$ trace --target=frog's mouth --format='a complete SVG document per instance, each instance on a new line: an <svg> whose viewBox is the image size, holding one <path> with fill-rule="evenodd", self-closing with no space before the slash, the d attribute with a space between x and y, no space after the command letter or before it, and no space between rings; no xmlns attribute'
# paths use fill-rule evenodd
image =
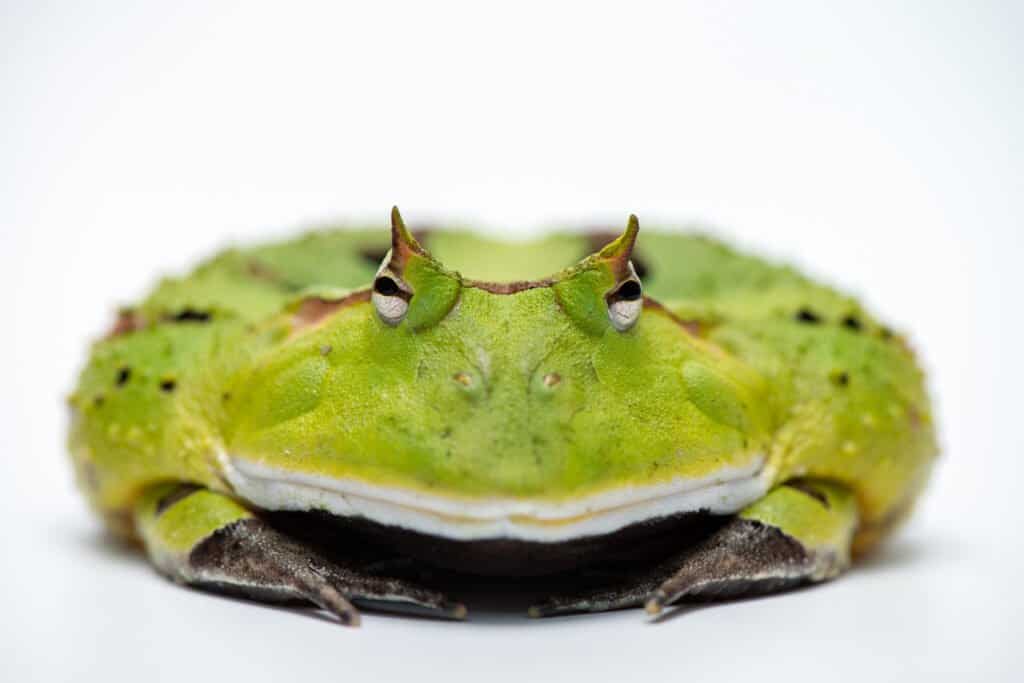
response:
<svg viewBox="0 0 1024 683"><path fill-rule="evenodd" d="M678 478L656 484L623 486L569 500L522 498L445 496L409 488L384 486L351 479L341 479L280 469L225 454L221 461L226 478L239 496L262 509L277 511L323 511L336 516L362 518L381 524L454 540L506 539L549 543L611 533L632 525L688 512L734 513L765 494L770 483L762 455L743 466L722 468L709 477Z"/></svg>

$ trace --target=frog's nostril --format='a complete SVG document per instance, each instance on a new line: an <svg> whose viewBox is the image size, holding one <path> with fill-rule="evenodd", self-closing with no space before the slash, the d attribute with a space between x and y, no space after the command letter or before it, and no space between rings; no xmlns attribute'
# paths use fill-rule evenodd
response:
<svg viewBox="0 0 1024 683"><path fill-rule="evenodd" d="M549 388L553 388L560 384L562 380L561 376L557 373L554 372L544 375L543 379L543 383L545 387Z"/></svg>

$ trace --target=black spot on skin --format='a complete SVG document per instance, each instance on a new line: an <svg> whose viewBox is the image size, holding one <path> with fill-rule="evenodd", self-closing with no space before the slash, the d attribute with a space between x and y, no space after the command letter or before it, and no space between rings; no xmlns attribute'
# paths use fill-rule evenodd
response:
<svg viewBox="0 0 1024 683"><path fill-rule="evenodd" d="M126 366L119 369L117 373L116 380L116 386L120 387L125 385L130 379L131 375L131 368Z"/></svg>
<svg viewBox="0 0 1024 683"><path fill-rule="evenodd" d="M794 317L797 322L808 324L817 324L821 323L821 317L815 312L807 307L803 307L797 311Z"/></svg>
<svg viewBox="0 0 1024 683"><path fill-rule="evenodd" d="M222 401L226 402L230 400L232 396L230 392L224 392L222 395Z"/></svg>
<svg viewBox="0 0 1024 683"><path fill-rule="evenodd" d="M201 488L200 486L193 484L182 484L164 496L157 502L155 510L155 516L159 517L168 509L178 502L187 497Z"/></svg>
<svg viewBox="0 0 1024 683"><path fill-rule="evenodd" d="M860 319L853 315L844 316L841 321L842 326L854 332L859 332L863 329L863 325Z"/></svg>
<svg viewBox="0 0 1024 683"><path fill-rule="evenodd" d="M786 483L785 486L801 492L813 498L822 504L826 509L830 508L830 504L826 496L820 491L804 481L792 481Z"/></svg>
<svg viewBox="0 0 1024 683"><path fill-rule="evenodd" d="M848 386L850 379L849 374L843 370L839 372L835 373L831 377L832 381L838 386L843 387Z"/></svg>
<svg viewBox="0 0 1024 683"><path fill-rule="evenodd" d="M173 392L176 388L176 381L173 379L164 379L159 385L161 390L167 393Z"/></svg>
<svg viewBox="0 0 1024 683"><path fill-rule="evenodd" d="M211 319L213 315L209 312L190 308L186 308L168 317L171 322L180 323L208 323Z"/></svg>

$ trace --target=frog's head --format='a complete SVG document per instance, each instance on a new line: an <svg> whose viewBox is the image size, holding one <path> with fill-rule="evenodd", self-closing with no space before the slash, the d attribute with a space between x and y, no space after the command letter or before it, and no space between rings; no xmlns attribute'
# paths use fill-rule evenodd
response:
<svg viewBox="0 0 1024 683"><path fill-rule="evenodd" d="M618 239L561 272L542 280L502 283L471 280L447 269L414 240L395 210L392 217L392 244L370 288L341 296L308 298L288 311L287 336L237 374L230 389L234 399L225 423L225 476L241 495L266 508L323 509L458 539L505 537L546 542L609 532L634 522L699 509L730 513L764 493L767 476L763 468L767 416L760 379L719 348L693 334L662 305L646 297L629 258L639 233L635 216Z"/></svg>

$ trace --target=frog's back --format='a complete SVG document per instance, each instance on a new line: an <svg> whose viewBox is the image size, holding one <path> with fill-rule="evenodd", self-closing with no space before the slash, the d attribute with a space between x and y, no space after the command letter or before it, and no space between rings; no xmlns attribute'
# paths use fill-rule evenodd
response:
<svg viewBox="0 0 1024 683"><path fill-rule="evenodd" d="M935 449L922 376L903 340L870 317L853 299L813 283L793 270L739 253L707 237L644 230L633 259L647 296L669 309L692 332L750 363L774 384L778 431L770 456L779 478L814 476L846 482L857 492L869 526L881 528L906 508L926 474ZM368 286L388 247L386 229L317 231L289 241L226 251L182 278L165 279L142 303L123 312L111 333L96 344L71 401L76 414L71 442L80 480L98 506L115 518L147 484L162 480L188 480L218 487L214 425L222 404L231 399L217 382L240 363L280 341L280 332L272 323L278 312L312 288L351 290ZM609 233L559 233L530 242L507 244L469 233L431 229L418 232L419 239L442 263L468 277L488 281L534 280L545 277L593 251L609 239Z"/></svg>

